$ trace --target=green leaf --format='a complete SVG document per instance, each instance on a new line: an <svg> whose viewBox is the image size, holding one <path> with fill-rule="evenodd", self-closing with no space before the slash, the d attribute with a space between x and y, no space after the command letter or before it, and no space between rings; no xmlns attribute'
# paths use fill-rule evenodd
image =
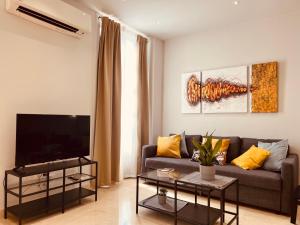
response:
<svg viewBox="0 0 300 225"><path fill-rule="evenodd" d="M211 149L212 147L212 137L211 136L207 136L206 138L206 142L204 143L204 147L208 153Z"/></svg>
<svg viewBox="0 0 300 225"><path fill-rule="evenodd" d="M195 138L193 138L192 141L193 145L198 149L202 147L200 143L197 142Z"/></svg>
<svg viewBox="0 0 300 225"><path fill-rule="evenodd" d="M221 148L222 144L222 139L219 139L214 147L213 152L212 156L213 154L213 158L214 157L218 154Z"/></svg>
<svg viewBox="0 0 300 225"><path fill-rule="evenodd" d="M203 146L194 139L196 138L193 138L192 142L195 147L199 150L201 151L205 151L205 150L204 146Z"/></svg>
<svg viewBox="0 0 300 225"><path fill-rule="evenodd" d="M197 142L195 138L193 138L192 142L196 149L197 148L199 151L199 158L197 159L195 159L201 163L201 165L208 166L209 166L213 165L215 158L219 151L221 147L221 140L219 140L214 148L212 148L212 134L215 132L213 131L209 136L207 131L205 136L206 138L206 140L204 144Z"/></svg>

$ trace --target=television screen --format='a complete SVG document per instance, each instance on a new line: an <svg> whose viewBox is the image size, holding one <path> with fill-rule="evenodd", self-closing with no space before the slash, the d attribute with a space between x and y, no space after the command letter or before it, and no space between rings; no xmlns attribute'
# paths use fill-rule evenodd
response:
<svg viewBox="0 0 300 225"><path fill-rule="evenodd" d="M63 159L87 156L89 155L90 145L90 116L53 115L25 114L17 114L16 141L16 158L15 162L16 166L24 166L30 164L40 163Z"/></svg>

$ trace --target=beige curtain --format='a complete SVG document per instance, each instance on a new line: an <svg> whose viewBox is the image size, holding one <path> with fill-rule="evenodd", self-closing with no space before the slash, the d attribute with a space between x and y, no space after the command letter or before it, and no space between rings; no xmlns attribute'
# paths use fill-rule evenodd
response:
<svg viewBox="0 0 300 225"><path fill-rule="evenodd" d="M105 17L102 20L101 34L99 48L98 70L97 89L96 111L95 134L94 159L99 162L98 173L98 185L103 186L108 186L119 181L120 157L120 130L121 122L120 124L121 116L121 57L120 34L120 24L113 21Z"/></svg>
<svg viewBox="0 0 300 225"><path fill-rule="evenodd" d="M139 35L137 38L139 51L138 56L138 113L138 138L137 145L138 149L137 160L137 173L140 173L141 169L141 162L142 146L149 143L149 107L148 84L148 80L147 49L147 39Z"/></svg>

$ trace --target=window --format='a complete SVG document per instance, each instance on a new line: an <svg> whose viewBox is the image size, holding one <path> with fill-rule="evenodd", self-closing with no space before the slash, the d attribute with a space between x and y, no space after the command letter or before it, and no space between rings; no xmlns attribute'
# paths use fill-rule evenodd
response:
<svg viewBox="0 0 300 225"><path fill-rule="evenodd" d="M120 170L121 178L135 177L137 172L137 93L138 71L138 51L137 36L129 31L122 30L121 35L121 50L122 72L122 86L121 109L121 142L120 149L121 153L120 166Z"/></svg>

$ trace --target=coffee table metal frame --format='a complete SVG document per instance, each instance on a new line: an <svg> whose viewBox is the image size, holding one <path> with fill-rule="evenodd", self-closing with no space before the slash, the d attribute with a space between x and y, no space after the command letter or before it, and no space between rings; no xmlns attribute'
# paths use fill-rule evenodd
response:
<svg viewBox="0 0 300 225"><path fill-rule="evenodd" d="M239 225L239 180L236 178L229 184L222 188L215 188L215 187L196 184L196 183L184 181L180 179L181 177L177 179L165 179L158 177L157 178L148 176L149 171L137 176L136 181L136 214L138 214L138 207L142 207L146 208L165 214L169 215L174 217L174 224L177 225L177 221L180 220L187 222L191 224L200 225L214 225L219 218L222 225L225 221L225 213L234 216L227 224L228 225L232 224L235 220L237 225ZM158 195L160 185L162 186L166 185L174 190L174 197L166 197L175 205L172 211L163 210L153 205L146 203ZM153 195L139 202L139 185L140 179L151 181L156 184L156 194ZM237 186L236 187L236 200L235 202L236 208L235 212L227 211L225 207L226 200L225 199L226 190L233 185ZM178 188L185 187L194 188L194 196L195 198L194 203L189 202L178 199ZM220 209L214 208L211 205L211 191L220 191ZM199 204L197 201L199 191L207 196L207 205ZM179 210L177 208L179 202L187 204Z"/></svg>

